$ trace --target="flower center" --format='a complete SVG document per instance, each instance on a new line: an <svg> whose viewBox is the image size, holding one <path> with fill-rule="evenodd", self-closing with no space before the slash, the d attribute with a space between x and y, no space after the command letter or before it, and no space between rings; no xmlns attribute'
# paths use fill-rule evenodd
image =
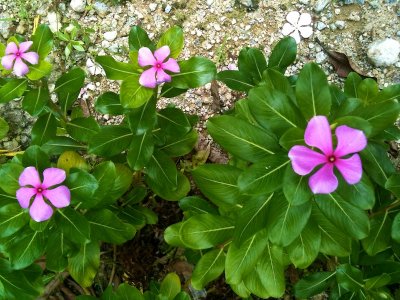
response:
<svg viewBox="0 0 400 300"><path fill-rule="evenodd" d="M158 62L157 62L155 66L157 69L161 69L162 68L162 64Z"/></svg>
<svg viewBox="0 0 400 300"><path fill-rule="evenodd" d="M336 159L335 156L331 155L333 156L329 156L328 159L328 160L330 163L334 163Z"/></svg>
<svg viewBox="0 0 400 300"><path fill-rule="evenodd" d="M21 56L21 52L19 51L18 50L15 54L15 56L20 57Z"/></svg>
<svg viewBox="0 0 400 300"><path fill-rule="evenodd" d="M44 191L44 188L40 187L39 186L36 190L37 193L40 194Z"/></svg>

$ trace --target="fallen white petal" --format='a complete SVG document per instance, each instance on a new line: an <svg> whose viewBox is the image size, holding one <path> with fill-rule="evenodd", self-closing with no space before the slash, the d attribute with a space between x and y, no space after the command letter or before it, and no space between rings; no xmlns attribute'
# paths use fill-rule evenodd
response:
<svg viewBox="0 0 400 300"><path fill-rule="evenodd" d="M296 26L298 22L300 15L300 13L296 11L291 11L293 12L289 12L286 18L289 23Z"/></svg>
<svg viewBox="0 0 400 300"><path fill-rule="evenodd" d="M310 26L307 26L303 27L299 27L299 29L297 30L299 30L302 37L307 38L308 38L312 35L313 31L312 27Z"/></svg>
<svg viewBox="0 0 400 300"><path fill-rule="evenodd" d="M300 17L298 21L298 26L301 26L310 25L312 21L311 15L307 13L302 13L300 16Z"/></svg>
<svg viewBox="0 0 400 300"><path fill-rule="evenodd" d="M294 26L288 23L285 23L281 31L283 35L288 35L294 31L295 29L295 27L292 27Z"/></svg>
<svg viewBox="0 0 400 300"><path fill-rule="evenodd" d="M289 35L295 39L297 44L299 44L301 39L300 36L299 32L300 31L296 30L291 34Z"/></svg>

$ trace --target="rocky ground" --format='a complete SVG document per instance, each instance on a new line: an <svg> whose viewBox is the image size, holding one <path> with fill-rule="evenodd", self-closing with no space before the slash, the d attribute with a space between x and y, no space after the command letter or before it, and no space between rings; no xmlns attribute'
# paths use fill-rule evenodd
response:
<svg viewBox="0 0 400 300"><path fill-rule="evenodd" d="M148 31L151 38L157 39L161 33L172 25L181 25L185 35L185 47L180 59L196 55L208 57L216 63L219 70L235 67L240 49L246 46L261 48L268 57L272 48L283 35L282 30L289 12L310 13L312 20L312 36L301 39L298 45L298 57L295 64L287 70L291 74L296 73L308 61L317 61L329 76L330 81L340 84L344 81L336 73L328 58L327 54L317 41L329 49L344 53L366 75L376 77L380 88L400 82L400 2L395 0L346 0L342 1L316 0L145 0L118 1L74 0L70 1L54 0L0 0L0 41L4 43L8 37L15 33L30 36L35 22L48 23L54 32L59 31L64 32L70 30L72 26L80 26L79 34L75 40L84 42L85 53L75 50L66 58L65 53L65 44L55 37L56 49L50 57L54 65L54 69L50 82L55 80L63 71L75 65L83 67L87 72L86 85L80 97L81 104L86 104L89 112L105 123L112 123L120 121L105 115L97 115L93 108L97 96L105 91L118 91L118 83L106 79L101 68L94 63L95 56L108 54L121 61L128 61L128 36L131 25L140 25ZM162 99L159 104L163 106L172 102L187 112L201 115L199 130L204 132L205 121L212 115L228 110L236 100L244 95L230 91L224 84L209 84L202 88L191 90L175 99ZM9 136L0 142L0 149L15 149L27 147L29 140L30 125L32 121L26 113L22 112L18 101L13 101L5 105L0 105L0 115L9 122L11 129Z"/></svg>

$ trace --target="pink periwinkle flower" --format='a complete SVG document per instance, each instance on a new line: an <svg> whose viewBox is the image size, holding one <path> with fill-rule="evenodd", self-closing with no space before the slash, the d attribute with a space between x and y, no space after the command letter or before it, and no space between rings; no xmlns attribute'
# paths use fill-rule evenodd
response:
<svg viewBox="0 0 400 300"><path fill-rule="evenodd" d="M70 203L70 190L65 185L57 186L63 182L66 178L66 174L64 170L57 168L48 168L43 171L43 183L41 180L38 172L35 167L26 167L19 177L19 185L22 187L16 191L16 197L19 203L22 208L27 208L30 206L29 212L32 218L37 222L48 220L53 215L53 208L44 200L48 200L55 208L62 208L68 206ZM34 196L33 203L30 202Z"/></svg>
<svg viewBox="0 0 400 300"><path fill-rule="evenodd" d="M2 57L1 63L4 68L8 70L14 69L13 70L16 76L22 76L28 73L29 69L27 65L24 60L32 64L37 64L39 60L39 55L35 52L27 52L30 47L32 46L33 42L31 41L21 42L18 47L14 42L10 42L7 46L5 52L6 55Z"/></svg>
<svg viewBox="0 0 400 300"><path fill-rule="evenodd" d="M335 151L332 145L332 137L329 122L325 116L315 116L309 122L305 131L304 140L308 146L318 148L322 153L312 150L307 147L299 145L293 146L288 153L291 160L293 170L298 174L303 176L312 172L316 166L323 166L309 178L309 186L314 194L326 194L334 192L338 185L338 180L334 173L334 166L338 169L348 184L356 184L361 180L362 174L362 166L360 157L356 152L362 151L367 146L367 140L365 134L360 130L351 128L345 125L338 126L335 131L337 142Z"/></svg>
<svg viewBox="0 0 400 300"><path fill-rule="evenodd" d="M180 68L176 60L172 58L167 59L170 54L170 50L169 46L163 46L158 49L154 51L154 56L149 48L145 47L140 48L138 54L138 63L141 67L152 66L143 72L140 77L139 80L140 85L150 88L155 88L157 84L171 81L171 76L165 72L165 70L176 73L180 72Z"/></svg>

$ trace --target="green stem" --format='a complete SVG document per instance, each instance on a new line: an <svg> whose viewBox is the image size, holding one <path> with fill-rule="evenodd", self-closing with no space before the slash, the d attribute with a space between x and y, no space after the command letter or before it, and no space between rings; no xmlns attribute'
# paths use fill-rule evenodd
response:
<svg viewBox="0 0 400 300"><path fill-rule="evenodd" d="M378 211L370 214L369 217L369 218L373 218L374 216L379 215L385 213L387 213L394 208L400 206L400 199L395 200L393 203Z"/></svg>

